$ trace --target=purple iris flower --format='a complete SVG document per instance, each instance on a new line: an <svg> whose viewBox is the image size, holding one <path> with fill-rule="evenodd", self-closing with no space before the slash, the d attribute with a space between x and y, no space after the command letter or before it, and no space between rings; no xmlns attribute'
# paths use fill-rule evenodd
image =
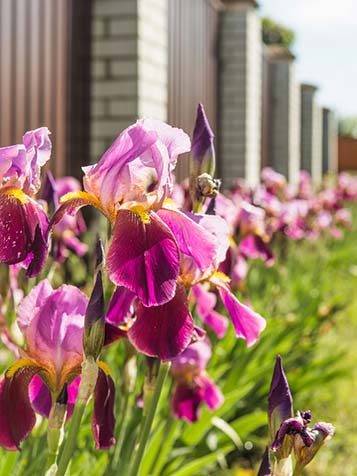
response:
<svg viewBox="0 0 357 476"><path fill-rule="evenodd" d="M189 308L185 288L181 283L176 288L175 297L167 303L159 306L146 307L132 292L123 287L118 287L114 293L110 302L106 318L106 331L105 344L107 345L118 339L126 337L139 352L151 357L157 357L164 361L172 359L181 353L190 343L194 339L195 329L192 317Z"/></svg>
<svg viewBox="0 0 357 476"><path fill-rule="evenodd" d="M224 337L226 333L228 325L228 321L226 317L215 311L215 309L217 302L217 297L215 293L208 291L202 284L198 284L192 287L192 295L194 296L196 303L196 311L202 322L212 328L213 330L220 339Z"/></svg>
<svg viewBox="0 0 357 476"><path fill-rule="evenodd" d="M52 254L55 260L60 263L64 262L69 255L69 250L73 250L78 256L84 256L88 250L88 246L80 241L78 237L85 232L87 228L82 214L79 212L74 216L67 214L62 218L60 222L54 225L52 232ZM60 178L55 180L50 172L48 172L44 190L43 198L49 205L53 204L54 209L58 208L58 204L61 197L69 193L77 192L81 190L81 186L79 182L76 178L69 176Z"/></svg>
<svg viewBox="0 0 357 476"><path fill-rule="evenodd" d="M191 225L194 230L200 227L189 218L177 212L172 219L170 209L163 217L158 213L165 205L165 199L169 198L173 187L173 172L179 154L189 151L190 141L187 135L181 130L155 120L143 119L122 132L97 164L85 168L84 187L86 192L73 192L62 197L62 204L51 223L56 224L66 212L72 212L83 205L94 205L104 213L113 225L113 236L107 257L107 269L111 280L118 286L124 286L138 296L145 306L157 306L167 303L175 296L179 271L180 257L176 238L165 221L165 216L169 220L174 220L178 217L185 222L187 228Z"/></svg>
<svg viewBox="0 0 357 476"><path fill-rule="evenodd" d="M33 198L40 188L40 168L50 159L51 145L49 137L50 131L44 127L36 130L27 132L23 137L23 144L0 148L0 234L2 238L2 245L0 251L0 263L12 264L21 262L25 260L28 268L27 275L31 277L35 276L43 269L48 248L45 236L48 227L47 218L43 209Z"/></svg>
<svg viewBox="0 0 357 476"><path fill-rule="evenodd" d="M51 407L66 385L68 392L68 417L72 412L77 395L83 356L82 345L84 318L89 299L74 286L64 285L54 291L49 282L44 280L34 287L18 308L17 323L24 337L26 349L19 349L20 358L12 364L0 381L0 445L9 450L16 450L31 431L36 421L35 411L48 417ZM113 444L114 417L113 412L115 394L114 385L106 365L99 363L100 369L94 395L93 430L97 448L107 448Z"/></svg>
<svg viewBox="0 0 357 476"><path fill-rule="evenodd" d="M223 404L224 398L220 390L208 376L205 369L211 356L211 347L207 338L198 341L188 346L186 350L172 361L171 374L176 384L171 404L175 416L186 420L193 423L199 419L199 408L201 403L205 403L209 409L213 411L218 408Z"/></svg>
<svg viewBox="0 0 357 476"><path fill-rule="evenodd" d="M214 258L204 270L200 269L195 258L194 250L199 246L203 249L205 242L202 235L200 241L194 240L191 241L188 236L185 247L181 246L181 264L180 279L187 287L206 282L215 287L219 293L220 297L230 316L234 325L237 337L245 339L248 346L252 345L256 342L266 325L265 319L248 307L240 302L230 289L229 283L230 279L223 273L218 271L220 264L225 260L228 247L229 247L229 230L223 219L217 216L211 215L196 215L194 219L211 235L211 243L215 243L215 249ZM176 222L173 226L177 226Z"/></svg>

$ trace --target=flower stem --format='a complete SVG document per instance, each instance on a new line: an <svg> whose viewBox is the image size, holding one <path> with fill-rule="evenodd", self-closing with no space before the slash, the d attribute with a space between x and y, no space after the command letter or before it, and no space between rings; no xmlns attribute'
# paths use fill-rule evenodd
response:
<svg viewBox="0 0 357 476"><path fill-rule="evenodd" d="M66 412L66 404L56 403L53 406L50 413L49 418L47 432L48 453L47 462L47 468L49 468L56 463L64 423Z"/></svg>
<svg viewBox="0 0 357 476"><path fill-rule="evenodd" d="M161 393L169 368L170 363L161 363L156 381L154 384L148 384L144 396L144 416L137 448L129 471L128 476L138 476L141 463L150 434L152 425L158 405Z"/></svg>
<svg viewBox="0 0 357 476"><path fill-rule="evenodd" d="M88 401L94 390L98 375L98 366L93 357L89 356L84 361L82 365L82 376L78 392L78 396L75 405L73 415L71 419L71 423L68 434L65 440L65 444L59 461L57 475L55 476L64 476L75 449L81 421Z"/></svg>
<svg viewBox="0 0 357 476"><path fill-rule="evenodd" d="M292 462L291 456L286 457L288 458L279 459L281 460L275 462L273 470L273 476L291 476L293 475Z"/></svg>
<svg viewBox="0 0 357 476"><path fill-rule="evenodd" d="M56 476L64 476L66 472L69 463L75 449L80 425L86 406L86 401L81 400L76 402L73 414L71 421L71 425L67 436L65 441L65 445L59 462L57 474Z"/></svg>

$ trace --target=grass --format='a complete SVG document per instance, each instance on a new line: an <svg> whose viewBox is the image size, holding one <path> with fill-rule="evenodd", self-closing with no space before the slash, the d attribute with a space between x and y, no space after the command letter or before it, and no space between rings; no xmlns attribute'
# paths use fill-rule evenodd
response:
<svg viewBox="0 0 357 476"><path fill-rule="evenodd" d="M233 476L254 475L263 447L267 442L266 412L269 384L276 354L281 353L294 398L295 410L313 410L313 422L328 421L336 426L336 435L315 458L305 476L333 476L337 474L357 475L357 456L353 456L357 445L357 407L355 403L357 392L357 291L357 242L355 232L350 230L340 242L322 238L315 242L289 243L288 254L269 270L260 262L254 263L249 274L247 286L253 307L267 318L268 324L259 343L247 350L242 340L235 340L232 325L225 339L213 343L214 352L208 371L223 389L226 400L222 408L212 414L203 409L201 421L193 425L175 421L170 431L170 438L162 438L166 430L162 422L156 421L154 434L149 445L151 452L144 461L145 476L152 474L150 469L163 449L162 442L166 442L167 465L160 461L160 470L154 476ZM6 453L0 449L0 476L31 476L43 472L46 455L45 421L43 422L23 445L22 454ZM120 474L119 468L109 469L112 452L94 451L91 433L91 404L79 435L79 447L76 451L68 474L77 476L87 474L95 476ZM105 352L104 359L111 365L120 398L120 380L123 363L123 347L120 343ZM136 409L135 417L129 422L129 434L135 434L141 409ZM6 366L9 356L0 348L0 365L3 370ZM161 416L167 415L168 385L161 408ZM123 448L130 457L132 445L130 438L125 438ZM78 274L79 263L75 260L76 277L85 283L86 273ZM237 448L232 435L238 435L242 443ZM280 254L279 244L275 244L276 252ZM357 208L353 223L357 224ZM138 393L143 382L138 382Z"/></svg>

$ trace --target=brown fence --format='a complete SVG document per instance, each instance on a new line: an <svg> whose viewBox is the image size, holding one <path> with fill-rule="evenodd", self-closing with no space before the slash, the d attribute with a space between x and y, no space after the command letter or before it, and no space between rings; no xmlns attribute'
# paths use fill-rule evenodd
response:
<svg viewBox="0 0 357 476"><path fill-rule="evenodd" d="M340 136L338 140L338 170L341 171L352 170L357 171L357 139L346 137L342 137Z"/></svg>
<svg viewBox="0 0 357 476"><path fill-rule="evenodd" d="M70 120L73 111L77 111L75 117L81 118L83 109L76 106L84 99L78 95L78 81L74 83L76 67L82 67L81 52L77 50L73 41L83 30L81 26L86 17L82 9L85 2L85 11L89 12L90 0L71 0L0 0L0 123L0 142L2 146L20 142L24 131L46 125L52 131L53 153L51 167L57 175L68 172L67 168L70 158L72 138L79 134L75 131L77 126L83 128L83 122ZM83 13L72 30L73 18L78 18L78 13ZM86 69L81 68L80 80ZM73 62L73 54L78 54L77 58ZM70 66L76 65L75 70Z"/></svg>
<svg viewBox="0 0 357 476"><path fill-rule="evenodd" d="M183 128L187 133L192 134L198 101L203 103L213 130L216 130L217 117L217 32L219 3L211 0L169 0L169 23L168 27L169 35L168 82L168 123ZM179 161L176 175L180 181L188 175L188 156Z"/></svg>

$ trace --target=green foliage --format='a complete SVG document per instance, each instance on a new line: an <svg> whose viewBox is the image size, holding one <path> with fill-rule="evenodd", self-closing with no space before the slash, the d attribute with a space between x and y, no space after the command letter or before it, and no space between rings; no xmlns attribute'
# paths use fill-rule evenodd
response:
<svg viewBox="0 0 357 476"><path fill-rule="evenodd" d="M266 268L262 262L255 262L250 269L247 286L252 307L266 317L268 325L257 344L247 349L244 342L236 339L231 325L225 339L213 341L213 355L207 371L223 390L225 401L221 408L212 413L203 408L199 422L191 425L171 418L168 404L172 390L170 381L165 387L140 476L196 476L253 474L267 441L267 396L276 354L281 353L294 398L295 410L312 409L314 421L322 420L331 421L337 428L337 434L323 453L323 458L318 455L310 467L314 475L339 474L339 467L347 456L344 447L353 455L353 445L357 444L353 431L356 411L349 397L355 390L357 383L355 340L357 336L357 253L354 232L348 232L343 242L321 239L315 242L289 243L286 255L271 268ZM91 430L92 403L88 406L78 439L79 445L66 476L96 475L112 476L122 474L132 457L135 438L139 431L142 409L137 406L136 397L142 390L143 381L138 378L133 396L129 401L129 419L117 431L117 440L123 434L123 443L120 466L111 465L115 448L106 451L95 451ZM46 457L46 421L42 420L23 446L22 453L13 453L0 450L0 476L32 476L44 473ZM117 416L119 422L124 400L121 388L125 355L125 343L121 341L105 350L103 358L111 367L117 386ZM1 349L1 368L5 368L5 350ZM345 474L357 474L357 467L350 466ZM350 430L347 444L343 424ZM73 271L78 262L72 262L67 268ZM281 244L275 243L275 253L279 254ZM144 358L139 358L138 366L143 366Z"/></svg>
<svg viewBox="0 0 357 476"><path fill-rule="evenodd" d="M339 126L338 124L339 131L339 135L352 138L357 139L357 117L351 116L352 117L347 117L339 119Z"/></svg>
<svg viewBox="0 0 357 476"><path fill-rule="evenodd" d="M262 21L262 32L263 42L268 45L279 45L288 48L288 49L292 47L295 40L295 34L292 30L281 25L269 18L265 17Z"/></svg>

